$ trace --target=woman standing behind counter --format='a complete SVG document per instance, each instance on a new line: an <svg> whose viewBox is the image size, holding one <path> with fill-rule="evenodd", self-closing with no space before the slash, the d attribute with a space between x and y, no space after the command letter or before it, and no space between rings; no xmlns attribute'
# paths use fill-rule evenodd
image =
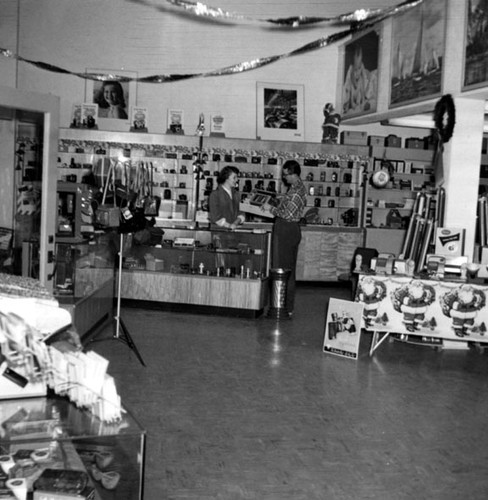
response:
<svg viewBox="0 0 488 500"><path fill-rule="evenodd" d="M235 187L238 179L238 169L231 166L226 166L220 172L217 178L218 186L216 190L212 191L209 197L209 218L211 223L211 227L225 229L234 230L245 221L245 215L239 212L240 197Z"/></svg>

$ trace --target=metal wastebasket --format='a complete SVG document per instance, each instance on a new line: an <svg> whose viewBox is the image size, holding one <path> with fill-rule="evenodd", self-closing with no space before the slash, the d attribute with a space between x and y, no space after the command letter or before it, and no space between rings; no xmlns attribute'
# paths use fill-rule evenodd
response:
<svg viewBox="0 0 488 500"><path fill-rule="evenodd" d="M289 276L291 271L288 269L276 268L270 270L270 307L268 313L268 317L279 319L284 317L288 317L288 311L286 307L287 285Z"/></svg>

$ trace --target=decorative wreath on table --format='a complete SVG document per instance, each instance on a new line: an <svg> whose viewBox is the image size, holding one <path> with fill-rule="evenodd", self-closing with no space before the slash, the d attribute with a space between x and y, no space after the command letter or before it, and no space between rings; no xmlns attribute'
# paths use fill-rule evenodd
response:
<svg viewBox="0 0 488 500"><path fill-rule="evenodd" d="M443 143L447 143L450 139L452 137L455 124L455 107L453 99L450 94L446 94L436 103L434 111L434 121L436 128Z"/></svg>

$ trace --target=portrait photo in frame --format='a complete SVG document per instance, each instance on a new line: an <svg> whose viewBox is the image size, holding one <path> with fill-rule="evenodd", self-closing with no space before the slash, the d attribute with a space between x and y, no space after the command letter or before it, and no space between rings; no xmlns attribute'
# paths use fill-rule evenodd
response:
<svg viewBox="0 0 488 500"><path fill-rule="evenodd" d="M380 36L377 29L373 29L368 32L354 38L343 46L343 70L338 95L341 99L340 109L343 118L375 112L377 108L378 92L378 77Z"/></svg>
<svg viewBox="0 0 488 500"><path fill-rule="evenodd" d="M464 61L463 90L486 86L488 81L488 3L484 0L472 0L466 3L466 21L464 41Z"/></svg>
<svg viewBox="0 0 488 500"><path fill-rule="evenodd" d="M130 115L132 107L136 105L136 96L137 86L136 81L96 81L87 79L85 87L85 102L91 102L98 105L98 118L97 122L100 130L121 131L129 131L131 126ZM138 73L124 71L105 69L95 69L87 68L85 72L99 74L114 75L136 79Z"/></svg>
<svg viewBox="0 0 488 500"><path fill-rule="evenodd" d="M445 47L447 0L433 0L428 2L424 2L402 14L393 17L392 24L392 32L390 66L391 73L390 86L390 107L396 106L440 96L442 91L442 78Z"/></svg>
<svg viewBox="0 0 488 500"><path fill-rule="evenodd" d="M304 141L304 85L257 82L257 139L267 140Z"/></svg>

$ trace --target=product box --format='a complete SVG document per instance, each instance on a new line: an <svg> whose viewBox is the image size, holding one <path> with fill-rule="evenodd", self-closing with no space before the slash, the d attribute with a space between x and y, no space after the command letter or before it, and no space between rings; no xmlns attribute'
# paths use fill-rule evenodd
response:
<svg viewBox="0 0 488 500"><path fill-rule="evenodd" d="M153 271L164 271L164 260L160 259L150 258L146 258L146 270Z"/></svg>
<svg viewBox="0 0 488 500"><path fill-rule="evenodd" d="M366 146L368 143L368 136L367 132L355 131L342 131L341 134L341 144L346 145L353 145Z"/></svg>
<svg viewBox="0 0 488 500"><path fill-rule="evenodd" d="M401 148L401 138L395 135L391 134L387 136L385 140L385 146L388 147L396 147Z"/></svg>
<svg viewBox="0 0 488 500"><path fill-rule="evenodd" d="M175 201L173 200L162 200L160 206L159 213L159 217L164 218L172 218L174 210L175 205Z"/></svg>
<svg viewBox="0 0 488 500"><path fill-rule="evenodd" d="M464 228L437 228L435 238L435 255L442 255L448 257L463 256L464 252L465 230Z"/></svg>
<svg viewBox="0 0 488 500"><path fill-rule="evenodd" d="M240 211L253 214L258 216L270 218L274 218L274 215L270 212L261 210L264 204L274 204L274 200L276 199L276 193L255 189L249 194L251 195L242 202L241 202L239 207Z"/></svg>
<svg viewBox="0 0 488 500"><path fill-rule="evenodd" d="M405 141L405 147L409 149L422 149L422 151L425 147L425 144L423 139L417 138L407 138Z"/></svg>
<svg viewBox="0 0 488 500"><path fill-rule="evenodd" d="M379 146L383 147L385 144L385 137L381 136L374 136L374 135L368 137L368 145L373 146Z"/></svg>

